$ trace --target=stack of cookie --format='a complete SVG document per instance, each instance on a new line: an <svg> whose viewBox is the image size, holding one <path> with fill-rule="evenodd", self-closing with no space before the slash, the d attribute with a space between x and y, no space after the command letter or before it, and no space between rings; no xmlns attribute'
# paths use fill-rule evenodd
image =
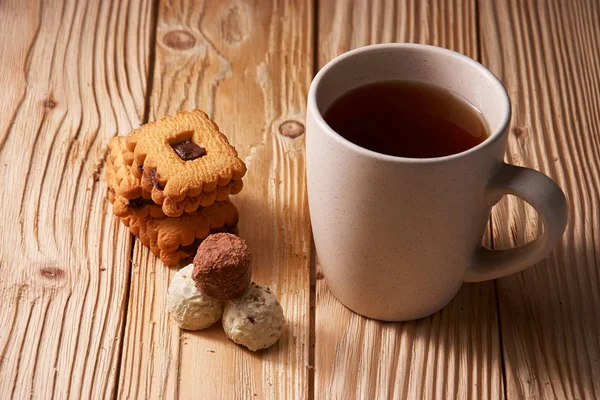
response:
<svg viewBox="0 0 600 400"><path fill-rule="evenodd" d="M203 111L193 110L155 121L134 130L127 136L119 136L112 139L109 145L110 155L107 160L106 173L109 200L113 205L113 211L131 231L167 265L172 265L193 256L201 241L213 232L230 232L236 229L238 218L238 211L228 198L242 191L242 178L246 172L246 167L226 138Z"/></svg>

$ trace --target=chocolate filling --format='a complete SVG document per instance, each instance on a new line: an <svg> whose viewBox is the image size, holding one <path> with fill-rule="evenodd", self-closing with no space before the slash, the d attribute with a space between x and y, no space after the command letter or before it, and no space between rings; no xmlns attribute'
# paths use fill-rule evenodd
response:
<svg viewBox="0 0 600 400"><path fill-rule="evenodd" d="M189 140L187 140L182 142L172 145L172 147L176 154L184 161L189 161L204 157L207 153L205 148L200 146L194 143Z"/></svg>
<svg viewBox="0 0 600 400"><path fill-rule="evenodd" d="M151 181L154 187L159 190L164 190L164 187L160 184L159 180L159 176L155 168L150 168L149 171Z"/></svg>
<svg viewBox="0 0 600 400"><path fill-rule="evenodd" d="M140 209L145 206L155 204L152 200L139 197L134 199L129 200L129 206L133 209L135 210Z"/></svg>
<svg viewBox="0 0 600 400"><path fill-rule="evenodd" d="M185 246L180 246L179 250L185 253L195 253L195 252L200 245L203 239L196 239L192 244Z"/></svg>

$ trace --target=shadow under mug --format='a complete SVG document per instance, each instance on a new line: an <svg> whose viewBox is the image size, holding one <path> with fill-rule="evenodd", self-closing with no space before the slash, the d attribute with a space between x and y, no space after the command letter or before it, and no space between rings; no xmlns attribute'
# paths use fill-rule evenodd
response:
<svg viewBox="0 0 600 400"><path fill-rule="evenodd" d="M507 92L499 80L482 65L468 57L447 49L427 45L394 43L368 46L342 54L328 63L312 81L308 97L306 150L309 209L317 255L330 290L345 306L364 316L387 321L405 321L427 316L440 310L450 302L463 283L493 279L523 270L544 258L561 238L567 219L567 208L564 193L550 178L534 170L506 164L504 160L511 109ZM490 135L483 143L463 152L439 158L413 159L380 154L358 146L334 132L324 120L323 114L334 101L352 89L371 83L391 80L405 80L429 83L461 95L480 110L489 127ZM505 194L517 195L534 207L545 230L539 238L523 246L505 250L490 250L480 244L492 207Z"/></svg>

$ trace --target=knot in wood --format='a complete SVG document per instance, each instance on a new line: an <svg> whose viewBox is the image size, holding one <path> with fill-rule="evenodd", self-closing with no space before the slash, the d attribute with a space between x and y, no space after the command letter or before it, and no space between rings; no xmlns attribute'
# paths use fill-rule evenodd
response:
<svg viewBox="0 0 600 400"><path fill-rule="evenodd" d="M297 121L293 120L288 120L284 122L279 126L279 132L283 135L291 138L295 138L301 135L305 132L305 128L303 124Z"/></svg>
<svg viewBox="0 0 600 400"><path fill-rule="evenodd" d="M190 32L183 30L176 30L168 32L163 38L163 41L166 46L178 50L185 50L191 48L195 45L196 40L194 36Z"/></svg>
<svg viewBox="0 0 600 400"><path fill-rule="evenodd" d="M513 133L516 137L520 137L524 135L525 133L525 128L516 126L516 127L513 128Z"/></svg>
<svg viewBox="0 0 600 400"><path fill-rule="evenodd" d="M44 100L43 103L44 107L50 108L51 109L56 107L56 102L51 98L53 97L49 97L49 98Z"/></svg>
<svg viewBox="0 0 600 400"><path fill-rule="evenodd" d="M41 267L39 271L41 276L48 279L61 279L63 278L65 274L64 270L59 268L53 267Z"/></svg>

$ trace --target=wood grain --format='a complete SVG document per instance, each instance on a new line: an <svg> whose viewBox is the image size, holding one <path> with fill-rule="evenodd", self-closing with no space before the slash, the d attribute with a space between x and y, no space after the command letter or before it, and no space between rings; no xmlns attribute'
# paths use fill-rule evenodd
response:
<svg viewBox="0 0 600 400"><path fill-rule="evenodd" d="M506 84L513 102L513 114L507 161L540 170L555 179L567 194L570 207L570 220L562 242L548 258L531 269L519 274L501 279L498 284L501 326L506 367L507 393L509 399L542 398L551 399L600 398L600 215L600 114L598 106L600 98L600 29L600 8L597 1L503 1L482 2L480 9L483 60ZM498 205L493 215L493 241L498 248L520 245L537 236L540 230L534 211L512 197Z"/></svg>
<svg viewBox="0 0 600 400"><path fill-rule="evenodd" d="M434 398L502 398L503 391L495 293L493 283L465 284L457 296L447 308L431 317L408 323L383 323L361 317L344 308L329 292L324 280L318 279L316 297L315 398L407 398L411 399ZM471 1L433 1L426 4L420 1L357 1L320 1L319 18L319 55L318 62L321 67L333 57L352 48L379 42L415 42L433 44L451 48L477 58L477 44L475 3Z"/></svg>
<svg viewBox="0 0 600 400"><path fill-rule="evenodd" d="M111 215L105 199L106 187L101 177L107 142L112 136L139 124L143 112L146 83L150 9L148 4L134 0L117 4L106 2L30 2L9 0L0 2L0 55L0 83L3 93L0 103L0 211L3 223L0 238L0 398L95 398L112 397L116 387L130 264L131 237Z"/></svg>
<svg viewBox="0 0 600 400"><path fill-rule="evenodd" d="M73 1L36 2L0 0L0 88L0 183L0 212L4 225L0 235L0 388L1 398L131 398L337 398L538 398L551 399L600 398L600 108L600 5L594 0L477 1L465 0L241 1L168 1L79 2ZM499 280L497 296L494 283L466 284L448 307L430 318L408 323L381 323L354 315L333 298L318 270L312 284L316 294L315 326L311 332L310 236L304 176L304 135L295 137L292 128L304 123L305 99L315 63L319 67L338 54L366 44L393 41L421 42L452 48L479 59L505 82L514 105L507 161L541 170L559 183L569 197L570 221L563 242L547 259L523 273ZM274 349L254 354L227 341L219 325L201 333L180 332L165 312L165 295L174 271L163 266L146 248L137 244L111 214L102 177L107 140L145 121L197 106L207 111L235 144L249 168L245 190L233 199L241 213L240 234L250 243L256 261L254 280L272 286L283 304L288 324L284 337ZM493 245L497 248L516 246L530 240L542 230L532 209L511 196L495 208L492 220ZM317 38L313 38L313 17L318 16ZM154 7L158 7L158 27L154 26ZM310 346L314 338L314 371ZM503 385L501 352L506 370Z"/></svg>
<svg viewBox="0 0 600 400"><path fill-rule="evenodd" d="M219 325L202 332L181 332L166 313L165 303L168 285L176 270L164 267L144 248L136 244L119 392L123 398L195 398L201 393L204 398L308 398L310 263L310 233L304 176L304 135L292 139L279 133L279 126L289 119L304 124L305 97L311 77L312 55L312 2L307 1L228 1L210 2L162 1L159 6L154 82L151 100L151 120L182 109L201 108L210 114L235 146L248 167L244 191L232 199L241 212L240 235L246 239L254 255L254 280L272 287L282 303L287 322L286 332L277 345L263 352L253 353L228 341Z"/></svg>

